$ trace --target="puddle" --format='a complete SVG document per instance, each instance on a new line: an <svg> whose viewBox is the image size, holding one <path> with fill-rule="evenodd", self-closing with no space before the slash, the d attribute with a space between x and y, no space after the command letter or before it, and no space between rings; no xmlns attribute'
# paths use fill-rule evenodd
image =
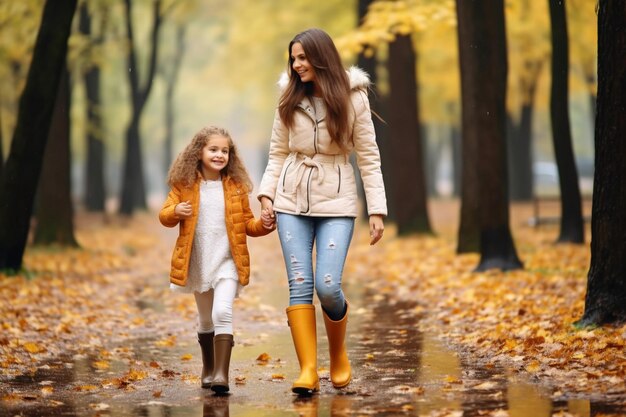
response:
<svg viewBox="0 0 626 417"><path fill-rule="evenodd" d="M231 396L215 398L210 391L199 389L197 379L184 380L185 375L194 377L199 369L199 349L192 335L172 348L155 347L155 338L134 339L127 358L118 352L119 360L111 360L110 369L98 370L91 365L98 359L89 355L54 359L30 376L21 376L11 380L8 392L4 381L0 394L0 416L136 416L157 417L302 416L306 417L341 416L444 416L467 417L491 415L515 417L550 417L560 412L579 417L616 416L626 412L623 404L597 403L586 400L552 401L550 392L508 376L504 369L494 368L485 369L464 361L442 344L435 335L418 332L414 319L400 313L414 308L412 303L394 303L351 291L353 305L364 306L351 314L349 325L349 353L353 366L353 381L349 388L341 392L333 389L328 379L328 357L324 326L318 309L318 354L322 388L320 394L310 398L299 399L290 392L291 381L298 375L297 363L286 321L279 323L246 323L236 338L240 343L234 348L231 371ZM162 368L148 371L148 376L124 389L112 388L83 392L75 388L92 384L99 387L105 379L117 378L138 363L144 364L157 360ZM269 353L271 360L262 366L255 359L262 353ZM192 361L182 362L180 358L189 352L194 356ZM160 309L159 303L147 302L144 308ZM41 389L47 386L53 387L53 392L44 396ZM166 369L173 372L171 379L160 376ZM7 393L19 396L19 401L7 400ZM235 377L243 378L244 384L235 384Z"/></svg>

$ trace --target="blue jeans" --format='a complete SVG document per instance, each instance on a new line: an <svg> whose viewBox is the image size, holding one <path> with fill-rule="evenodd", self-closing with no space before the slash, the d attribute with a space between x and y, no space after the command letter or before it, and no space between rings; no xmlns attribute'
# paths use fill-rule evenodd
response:
<svg viewBox="0 0 626 417"><path fill-rule="evenodd" d="M354 230L354 217L314 217L293 215L282 213L277 213L277 226L288 277L290 297L290 305L312 304L314 289L315 288L322 307L331 320L340 320L345 314L345 298L341 287L342 275L345 261ZM316 258L315 273L313 269L313 249L314 241L316 248Z"/></svg>

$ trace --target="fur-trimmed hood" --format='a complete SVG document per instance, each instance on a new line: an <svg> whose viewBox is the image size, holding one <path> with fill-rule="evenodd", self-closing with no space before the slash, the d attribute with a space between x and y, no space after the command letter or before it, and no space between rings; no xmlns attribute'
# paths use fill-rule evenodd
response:
<svg viewBox="0 0 626 417"><path fill-rule="evenodd" d="M351 90L356 90L360 89L367 90L371 83L369 76L364 70L356 66L351 66L347 71L350 82L350 86ZM289 79L289 73L285 71L281 75L280 79L277 83L281 92L284 91L287 86Z"/></svg>

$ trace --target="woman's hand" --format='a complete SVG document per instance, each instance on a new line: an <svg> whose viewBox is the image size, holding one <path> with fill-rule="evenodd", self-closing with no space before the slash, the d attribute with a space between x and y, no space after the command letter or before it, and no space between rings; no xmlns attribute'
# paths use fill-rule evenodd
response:
<svg viewBox="0 0 626 417"><path fill-rule="evenodd" d="M265 196L262 196L260 200L261 204L262 212L267 212L267 213L271 219L275 219L275 214L273 208L273 204L272 200Z"/></svg>
<svg viewBox="0 0 626 417"><path fill-rule="evenodd" d="M175 206L174 212L176 216L180 219L186 219L191 217L193 212L192 207L189 201L185 201L180 203Z"/></svg>
<svg viewBox="0 0 626 417"><path fill-rule="evenodd" d="M370 245L374 245L382 238L384 230L383 215L374 214L369 216L370 238Z"/></svg>

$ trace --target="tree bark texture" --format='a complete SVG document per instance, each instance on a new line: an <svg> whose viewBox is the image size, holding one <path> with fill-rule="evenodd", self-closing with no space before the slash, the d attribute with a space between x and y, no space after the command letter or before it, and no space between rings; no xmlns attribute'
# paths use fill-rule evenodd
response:
<svg viewBox="0 0 626 417"><path fill-rule="evenodd" d="M126 24L128 44L128 63L129 69L128 74L131 93L132 114L130 122L126 132L126 154L122 178L122 188L119 212L131 216L136 208L143 209L147 208L146 199L146 194L140 135L140 120L152 87L156 69L158 45L158 37L161 25L160 6L160 0L155 1L153 15L153 25L151 33L151 48L149 56L148 69L145 85L140 87L131 11L131 0L125 0L126 6Z"/></svg>
<svg viewBox="0 0 626 417"><path fill-rule="evenodd" d="M432 233L427 210L426 185L424 171L424 160L420 130L416 72L416 56L410 36L398 36L389 46L389 72L390 92L389 105L390 141L393 163L390 170L395 186L391 191L396 211L396 221L399 235L405 235L411 233Z"/></svg>
<svg viewBox="0 0 626 417"><path fill-rule="evenodd" d="M101 109L102 105L100 83L101 73L99 65L93 65L84 73L84 78L87 106L87 154L85 178L85 196L84 201L87 211L101 212L105 210L106 191L105 186L105 147ZM87 37L92 37L92 20L86 3L82 4L80 11L79 31ZM102 33L98 38L93 40L94 45L101 43Z"/></svg>
<svg viewBox="0 0 626 417"><path fill-rule="evenodd" d="M505 110L507 71L506 38L503 0L457 0L458 29L461 67L463 155L463 166L462 221L477 224L480 232L480 245L481 261L475 270L480 271L495 268L503 270L519 269L523 266L517 256L509 226L508 191L506 165L506 117ZM464 215L463 210L469 210L465 199L469 199L471 212ZM459 239L461 243L462 233L468 231L461 228ZM476 183L469 183L470 179Z"/></svg>
<svg viewBox="0 0 626 417"><path fill-rule="evenodd" d="M478 58L472 55L476 34L476 30L472 28L473 23L473 15L462 8L474 7L474 0L464 6L461 0L457 0L457 22L461 87L461 108L460 151L461 157L460 174L460 218L457 242L457 253L463 253L480 252L480 192L479 188L480 180L477 165L480 160L479 131L471 125L477 122L476 115L478 111L475 107L480 99L480 89L477 80L479 75ZM463 11L468 16L461 16Z"/></svg>
<svg viewBox="0 0 626 417"><path fill-rule="evenodd" d="M9 154L0 184L0 269L19 270L22 265L22 260L27 240L35 193L40 174L56 96L67 53L67 43L70 33L72 20L76 7L77 0L48 0L45 5L24 90L20 99L18 117Z"/></svg>
<svg viewBox="0 0 626 417"><path fill-rule="evenodd" d="M558 242L584 243L584 222L582 212L581 196L578 181L578 175L573 150L568 107L568 85L569 63L568 41L565 0L548 0L550 12L552 47L552 72L550 107L553 139L556 163L558 168L561 199L561 222Z"/></svg>
<svg viewBox="0 0 626 417"><path fill-rule="evenodd" d="M626 56L626 5L624 1L600 0L598 15L598 87L597 114L595 124L595 166L592 217L591 226L591 261L587 279L587 289L584 314L579 324L586 325L599 325L609 323L626 323L626 162L626 94L626 65L622 65Z"/></svg>
<svg viewBox="0 0 626 417"><path fill-rule="evenodd" d="M71 97L69 73L65 67L60 82L51 124L37 193L36 216L37 220L34 235L34 244L43 245L55 244L74 247L78 246L74 236L73 209L71 195L71 186L70 171L71 161L70 138L70 109Z"/></svg>

